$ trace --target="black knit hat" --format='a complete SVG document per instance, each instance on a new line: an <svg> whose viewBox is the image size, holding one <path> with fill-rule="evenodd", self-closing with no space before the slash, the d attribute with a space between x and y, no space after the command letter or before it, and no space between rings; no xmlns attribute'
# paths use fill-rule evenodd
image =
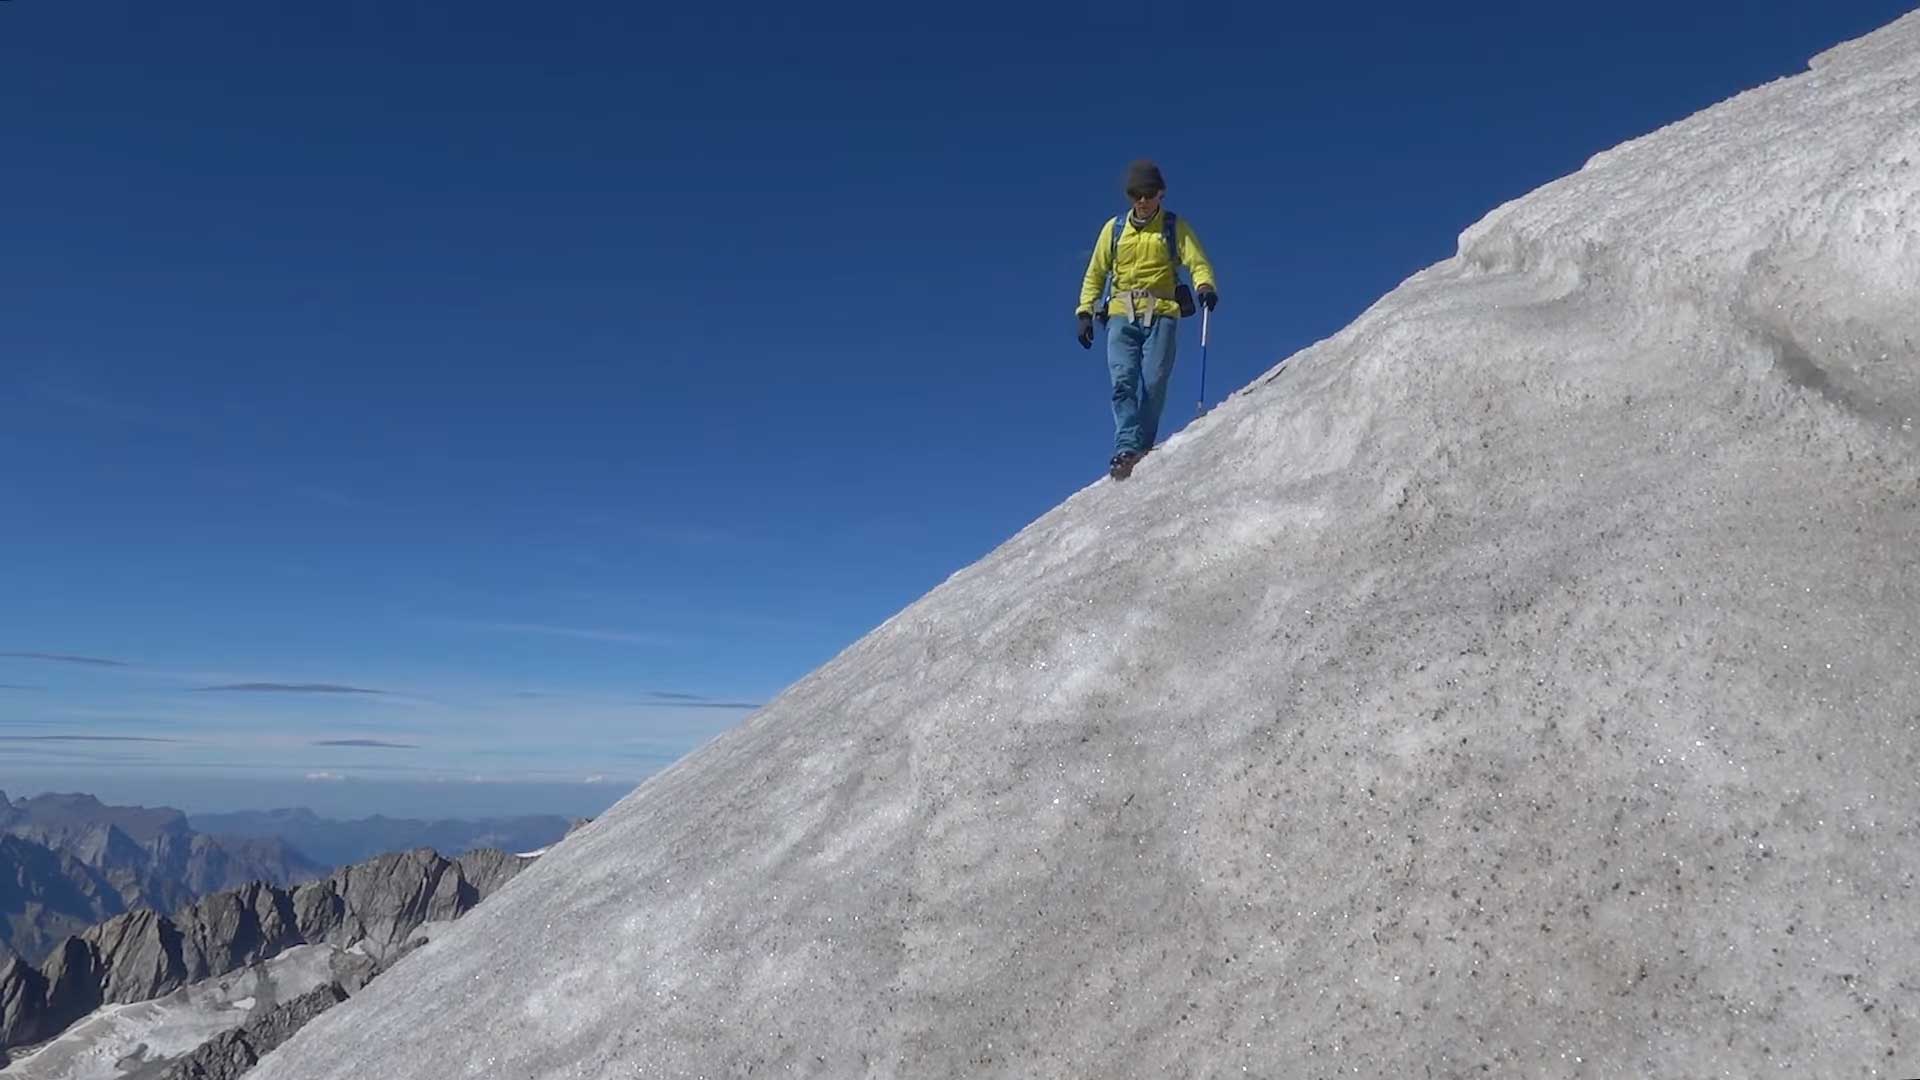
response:
<svg viewBox="0 0 1920 1080"><path fill-rule="evenodd" d="M1147 159L1139 159L1129 165L1123 190L1130 198L1136 191L1143 192L1165 191L1166 185L1157 163Z"/></svg>

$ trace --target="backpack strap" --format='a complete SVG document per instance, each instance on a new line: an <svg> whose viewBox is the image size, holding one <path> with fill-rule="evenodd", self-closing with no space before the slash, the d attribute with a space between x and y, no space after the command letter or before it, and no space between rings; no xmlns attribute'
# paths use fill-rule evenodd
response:
<svg viewBox="0 0 1920 1080"><path fill-rule="evenodd" d="M1109 292L1117 282L1117 266L1120 241L1128 216L1124 213L1111 219L1109 226L1109 266L1107 283Z"/></svg>
<svg viewBox="0 0 1920 1080"><path fill-rule="evenodd" d="M1170 261L1175 271L1176 281L1182 265L1177 239L1177 215L1171 211L1163 209L1163 235L1167 248Z"/></svg>

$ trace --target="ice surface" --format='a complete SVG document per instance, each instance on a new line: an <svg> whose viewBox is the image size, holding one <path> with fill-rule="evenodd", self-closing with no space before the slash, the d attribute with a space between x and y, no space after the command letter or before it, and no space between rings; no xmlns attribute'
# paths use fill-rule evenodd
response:
<svg viewBox="0 0 1920 1080"><path fill-rule="evenodd" d="M264 1062L258 1080L708 1077L1909 1076L1920 1074L1920 552L1920 13L1823 56L1815 67L1615 150L1468 229L1456 257L1418 274L1344 330L1266 374L1148 459L1129 483L1096 482L562 844L444 936Z"/></svg>

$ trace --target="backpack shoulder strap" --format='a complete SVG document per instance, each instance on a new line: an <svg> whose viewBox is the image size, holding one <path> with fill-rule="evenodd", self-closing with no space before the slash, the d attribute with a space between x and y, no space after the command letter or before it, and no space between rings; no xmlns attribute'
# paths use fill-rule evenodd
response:
<svg viewBox="0 0 1920 1080"><path fill-rule="evenodd" d="M1170 210L1163 210L1163 235L1167 248L1170 262L1177 274L1182 265L1177 236L1177 215Z"/></svg>

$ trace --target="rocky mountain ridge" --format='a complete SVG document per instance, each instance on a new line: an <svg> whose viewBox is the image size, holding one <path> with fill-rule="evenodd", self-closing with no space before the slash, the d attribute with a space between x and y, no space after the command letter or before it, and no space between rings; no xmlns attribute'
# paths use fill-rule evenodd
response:
<svg viewBox="0 0 1920 1080"><path fill-rule="evenodd" d="M495 850L480 850L449 860L428 849L415 849L341 869L323 879L288 889L260 882L213 895L170 916L144 909L118 915L61 942L40 967L14 957L0 967L0 1050L43 1042L101 1005L149 1000L202 979L244 968L300 944L356 945L377 962L397 955L421 924L456 919L519 873L531 861Z"/></svg>
<svg viewBox="0 0 1920 1080"><path fill-rule="evenodd" d="M15 801L0 792L0 947L19 957L39 961L55 942L103 919L141 908L171 912L205 895L262 880L287 887L320 878L327 870L279 839L213 836L192 830L184 813L174 809L108 805L84 794L46 794Z"/></svg>
<svg viewBox="0 0 1920 1080"><path fill-rule="evenodd" d="M348 820L325 818L306 808L284 808L275 810L193 814L188 823L198 831L224 837L279 839L309 858L328 866L344 866L387 852L426 846L450 857L475 848L494 848L512 853L534 851L554 843L579 824L578 820L552 814L476 820L396 818L378 815Z"/></svg>

